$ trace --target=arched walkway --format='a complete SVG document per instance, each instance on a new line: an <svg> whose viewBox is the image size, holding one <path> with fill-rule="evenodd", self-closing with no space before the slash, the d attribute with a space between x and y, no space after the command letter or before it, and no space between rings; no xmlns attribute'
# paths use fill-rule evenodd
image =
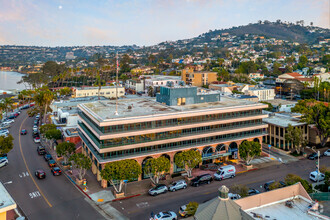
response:
<svg viewBox="0 0 330 220"><path fill-rule="evenodd" d="M204 147L202 153L202 158L208 157L213 155L214 154L216 149L211 146L206 146L208 147ZM213 160L211 159L203 159L202 165L203 164L208 164L213 162Z"/></svg>
<svg viewBox="0 0 330 220"><path fill-rule="evenodd" d="M256 142L260 143L260 142L259 138L256 138L252 141Z"/></svg>
<svg viewBox="0 0 330 220"><path fill-rule="evenodd" d="M233 143L230 143L228 150L228 152L232 153L230 157L232 159L236 159L238 154L238 144L235 142L231 142Z"/></svg>
<svg viewBox="0 0 330 220"><path fill-rule="evenodd" d="M216 147L216 152L219 153L222 151L226 151L226 145L224 144L218 144Z"/></svg>
<svg viewBox="0 0 330 220"><path fill-rule="evenodd" d="M149 175L145 174L144 169L144 167L148 159L151 159L153 157L146 157L142 162L141 166L142 168L142 179L146 179L149 178Z"/></svg>

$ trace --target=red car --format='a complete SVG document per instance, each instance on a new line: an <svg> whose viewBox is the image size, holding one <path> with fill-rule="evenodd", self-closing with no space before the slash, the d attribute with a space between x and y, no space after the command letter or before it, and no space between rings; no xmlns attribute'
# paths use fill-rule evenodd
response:
<svg viewBox="0 0 330 220"><path fill-rule="evenodd" d="M38 179L42 179L46 178L46 174L45 171L44 171L41 169L35 171L35 175Z"/></svg>
<svg viewBox="0 0 330 220"><path fill-rule="evenodd" d="M51 170L52 174L55 176L61 175L61 169L58 167L53 167Z"/></svg>
<svg viewBox="0 0 330 220"><path fill-rule="evenodd" d="M18 113L14 113L15 118L19 116L19 114Z"/></svg>
<svg viewBox="0 0 330 220"><path fill-rule="evenodd" d="M56 162L55 161L51 159L51 160L48 161L49 168L50 167L55 167L56 166Z"/></svg>

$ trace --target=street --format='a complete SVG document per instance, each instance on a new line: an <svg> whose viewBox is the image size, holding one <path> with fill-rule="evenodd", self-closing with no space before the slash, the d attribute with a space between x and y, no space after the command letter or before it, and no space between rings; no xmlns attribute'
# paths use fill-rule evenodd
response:
<svg viewBox="0 0 330 220"><path fill-rule="evenodd" d="M0 181L4 183L6 188L27 217L32 220L54 219L89 219L104 219L89 203L84 200L85 196L75 188L75 187L64 175L58 176L53 176L47 163L42 156L37 155L37 147L39 144L34 143L32 137L32 129L34 117L29 118L26 113L26 110L22 110L21 115L17 117L9 130L14 139L14 148L8 154L9 165L0 169ZM46 179L38 180L33 173L39 168L43 169L46 173ZM20 129L27 129L27 135L20 135Z"/></svg>
<svg viewBox="0 0 330 220"><path fill-rule="evenodd" d="M273 180L284 180L285 176L290 173L296 174L300 176L304 179L308 179L309 173L315 169L316 165L316 161L304 159L295 162L267 167L262 169L244 173L238 175L234 178L221 181L214 181L209 185L203 185L199 187L194 187L188 186L188 188L174 192L169 192L156 196L143 195L131 199L113 202L112 205L120 211L130 219L140 220L149 218L152 211L155 214L161 211L173 211L178 214L179 207L192 201L200 203L210 200L218 195L218 189L221 185L225 185L229 187L235 184L243 184L248 186L248 187L257 189L262 192L265 190L262 187L264 183ZM330 157L322 157L320 161L321 166L325 165L330 166Z"/></svg>

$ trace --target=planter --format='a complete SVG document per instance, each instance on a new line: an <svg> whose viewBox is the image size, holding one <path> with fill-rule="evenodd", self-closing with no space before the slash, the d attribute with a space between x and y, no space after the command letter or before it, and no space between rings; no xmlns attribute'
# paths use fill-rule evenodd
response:
<svg viewBox="0 0 330 220"><path fill-rule="evenodd" d="M253 165L242 164L243 168L245 168L247 170L253 169Z"/></svg>
<svg viewBox="0 0 330 220"><path fill-rule="evenodd" d="M77 177L75 181L78 185L82 185L84 180L79 180Z"/></svg>
<svg viewBox="0 0 330 220"><path fill-rule="evenodd" d="M115 197L116 199L125 197L124 193L123 192L121 193L114 192Z"/></svg>
<svg viewBox="0 0 330 220"><path fill-rule="evenodd" d="M191 181L194 177L193 176L189 177L187 175L185 176L184 177L186 181L188 185L189 184L190 184Z"/></svg>

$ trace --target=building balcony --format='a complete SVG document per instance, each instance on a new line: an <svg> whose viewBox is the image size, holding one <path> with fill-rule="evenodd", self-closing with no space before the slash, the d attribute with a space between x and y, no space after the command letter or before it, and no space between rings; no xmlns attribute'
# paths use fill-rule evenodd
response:
<svg viewBox="0 0 330 220"><path fill-rule="evenodd" d="M215 139L209 139L207 138L203 141L194 140L187 144L181 145L183 144L178 144L174 143L165 145L161 147L157 146L153 146L141 148L136 148L129 151L124 151L112 152L112 154L99 153L94 147L87 137L79 130L79 135L89 150L100 163L106 163L119 160L128 159L133 159L137 157L149 156L155 154L160 154L174 151L185 150L207 145L218 144L226 142L232 142L246 139L251 138L264 136L268 133L261 129L258 130L253 130L248 133L242 132L225 136L221 138ZM226 154L232 154L230 153L226 153Z"/></svg>
<svg viewBox="0 0 330 220"><path fill-rule="evenodd" d="M215 129L202 130L184 133L176 133L168 135L160 135L157 137L151 138L147 137L143 139L136 140L131 137L125 137L125 141L117 142L111 142L105 143L101 141L82 123L78 123L79 128L83 130L84 133L88 136L98 149L103 149L107 148L120 147L131 145L136 145L137 148L139 144L147 145L156 144L160 142L160 141L164 142L164 140L167 142L172 142L167 140L173 139L173 141L184 139L194 139L194 137L203 134L208 136L213 134L215 135L224 132L226 133L231 132L238 132L234 130L247 130L247 128L255 129L258 128L264 128L268 125L261 122L256 123L252 122L247 124L241 125L229 126L221 128Z"/></svg>
<svg viewBox="0 0 330 220"><path fill-rule="evenodd" d="M79 111L79 116L84 123L86 123L86 128L87 126L99 140L104 140L113 138L117 138L130 136L148 134L162 132L198 127L214 125L227 123L232 122L244 121L257 119L261 119L266 117L269 115L265 114L255 113L243 114L236 116L235 115L226 117L216 120L213 119L200 121L184 121L173 123L169 123L165 126L140 127L127 130L125 129L109 132L102 132L99 127L92 122L83 114Z"/></svg>

